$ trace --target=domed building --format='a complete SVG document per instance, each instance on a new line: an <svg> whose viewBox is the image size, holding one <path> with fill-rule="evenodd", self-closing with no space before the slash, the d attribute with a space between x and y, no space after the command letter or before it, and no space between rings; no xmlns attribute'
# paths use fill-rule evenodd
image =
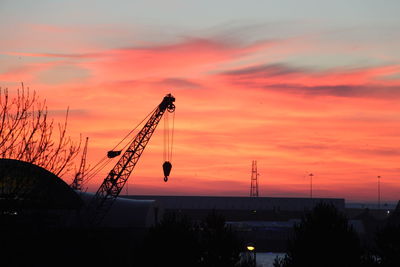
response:
<svg viewBox="0 0 400 267"><path fill-rule="evenodd" d="M54 174L34 164L12 159L0 159L0 215L3 219L2 222L12 222L13 225L18 224L40 225L42 227L82 227L92 212L87 209L94 194L80 192L76 192L67 184L61 179ZM123 199L117 198L100 226L110 228L147 228L157 222L161 217L162 210L155 200L139 200Z"/></svg>
<svg viewBox="0 0 400 267"><path fill-rule="evenodd" d="M61 179L52 173L36 165L17 160L9 159L0 159L0 209L2 217L7 219L14 218L11 220L18 224L30 223L40 223L41 225L58 226L65 224L72 213L80 209L84 203L78 195Z"/></svg>

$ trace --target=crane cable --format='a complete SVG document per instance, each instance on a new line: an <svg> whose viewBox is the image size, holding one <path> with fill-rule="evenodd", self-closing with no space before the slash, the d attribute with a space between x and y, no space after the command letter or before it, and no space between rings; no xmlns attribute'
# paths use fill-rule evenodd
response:
<svg viewBox="0 0 400 267"><path fill-rule="evenodd" d="M169 122L169 116L168 114L169 112L166 113L164 117L164 146L163 157L164 161L171 161L172 159L173 142L174 136L174 131L175 115L175 111L171 113L173 113L172 122L172 128L170 131L169 127L170 123Z"/></svg>
<svg viewBox="0 0 400 267"><path fill-rule="evenodd" d="M168 137L169 133L168 126L169 126L168 119L168 114L167 112L164 116L164 127L163 146L164 146L163 153L163 160L166 161L168 160L169 148L167 147L169 144Z"/></svg>
<svg viewBox="0 0 400 267"><path fill-rule="evenodd" d="M108 156L104 156L96 165L86 172L86 174L84 178L85 184L89 182L92 179L103 169L107 166L112 159L107 157ZM112 151L114 150L123 142L141 125L158 107L158 106L152 110L140 123L136 125L136 127L131 130L120 142L111 149ZM120 150L125 150L129 144L131 144L134 139L137 136L135 136Z"/></svg>
<svg viewBox="0 0 400 267"><path fill-rule="evenodd" d="M174 132L175 116L175 111L174 109L173 116L172 128L171 137L171 143L170 156L170 160L172 160L172 152L173 146L174 136Z"/></svg>
<svg viewBox="0 0 400 267"><path fill-rule="evenodd" d="M164 162L162 166L163 167L164 177L164 182L167 182L172 168L172 165L170 161L172 160L173 139L174 131L175 112L175 108L173 106L173 110L171 107L171 110L166 110L168 111L164 118L164 154L163 152L164 158ZM168 113L172 113L173 111L173 122L172 129L170 132L169 125L169 117Z"/></svg>

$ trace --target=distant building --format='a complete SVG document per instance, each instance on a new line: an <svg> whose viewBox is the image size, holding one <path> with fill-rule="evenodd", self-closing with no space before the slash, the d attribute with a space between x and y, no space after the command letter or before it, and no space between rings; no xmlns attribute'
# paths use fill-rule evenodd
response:
<svg viewBox="0 0 400 267"><path fill-rule="evenodd" d="M305 211L311 211L316 204L321 202L330 203L336 207L339 211L344 211L345 203L344 199L332 198L294 198L246 197L226 197L204 196L156 196L152 195L146 196L142 195L138 196L133 195L121 196L121 198L135 199L139 200L150 199L157 200L166 212L178 212L185 213L194 219L201 219L213 209L224 215L227 221L270 220L285 220L301 218Z"/></svg>
<svg viewBox="0 0 400 267"><path fill-rule="evenodd" d="M121 196L121 198L138 199L155 199L165 209L165 213L181 213L187 215L194 221L202 221L210 212L215 211L224 216L227 222L238 235L247 242L251 242L256 243L259 251L273 251L280 252L285 250L287 244L287 240L291 234L295 223L299 222L306 212L311 211L315 205L321 202L333 204L340 211L344 211L345 207L345 203L344 199L329 198L280 198L258 197L225 197L203 196L136 196L133 195L129 196Z"/></svg>

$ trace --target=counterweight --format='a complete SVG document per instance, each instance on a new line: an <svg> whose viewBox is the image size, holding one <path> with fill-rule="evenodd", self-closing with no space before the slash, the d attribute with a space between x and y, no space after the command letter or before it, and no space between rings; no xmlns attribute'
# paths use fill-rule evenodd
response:
<svg viewBox="0 0 400 267"><path fill-rule="evenodd" d="M144 126L134 139L117 163L104 180L99 189L98 189L89 206L92 213L89 223L92 225L100 225L100 224L112 205L115 199L117 198L133 170L162 117L165 111L172 112L176 109L174 104L175 98L169 93L158 106Z"/></svg>

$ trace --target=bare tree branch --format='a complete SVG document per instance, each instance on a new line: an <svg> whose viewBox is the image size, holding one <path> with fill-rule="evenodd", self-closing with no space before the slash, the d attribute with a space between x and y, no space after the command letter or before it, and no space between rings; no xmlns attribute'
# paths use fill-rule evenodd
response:
<svg viewBox="0 0 400 267"><path fill-rule="evenodd" d="M11 98L7 89L0 88L0 158L9 158L16 159L32 163L42 167L61 177L71 170L74 158L78 155L81 143L81 137L78 142L74 142L67 134L67 126L69 111L67 107L66 115L64 123L58 123L58 137L53 135L54 121L48 119L48 111L45 100L40 100L35 92L31 93L29 89L22 84L22 88L18 90L16 96Z"/></svg>

